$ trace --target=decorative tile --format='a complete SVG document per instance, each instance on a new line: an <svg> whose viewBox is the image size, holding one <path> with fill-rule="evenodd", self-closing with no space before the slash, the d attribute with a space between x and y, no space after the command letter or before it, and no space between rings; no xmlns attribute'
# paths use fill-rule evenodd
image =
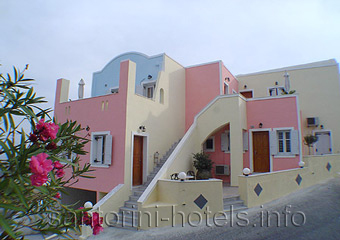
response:
<svg viewBox="0 0 340 240"><path fill-rule="evenodd" d="M254 189L254 190L258 197L260 195L263 189L259 183L258 183Z"/></svg>
<svg viewBox="0 0 340 240"><path fill-rule="evenodd" d="M208 201L202 194L198 197L197 197L195 201L193 202L201 209L205 206Z"/></svg>
<svg viewBox="0 0 340 240"><path fill-rule="evenodd" d="M300 175L301 174L298 174L295 180L299 186L301 184L302 178Z"/></svg>
<svg viewBox="0 0 340 240"><path fill-rule="evenodd" d="M332 167L330 163L328 162L326 166L327 170L330 171Z"/></svg>

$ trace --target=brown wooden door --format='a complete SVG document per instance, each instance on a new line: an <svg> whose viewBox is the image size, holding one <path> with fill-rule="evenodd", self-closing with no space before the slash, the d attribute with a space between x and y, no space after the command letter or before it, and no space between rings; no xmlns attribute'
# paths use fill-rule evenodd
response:
<svg viewBox="0 0 340 240"><path fill-rule="evenodd" d="M270 170L270 160L269 139L269 133L268 131L264 131L262 132L253 132L253 156L254 168L254 172L269 172Z"/></svg>
<svg viewBox="0 0 340 240"><path fill-rule="evenodd" d="M243 91L245 92L240 92L241 96L242 95L246 98L253 98L253 92L251 91Z"/></svg>
<svg viewBox="0 0 340 240"><path fill-rule="evenodd" d="M134 136L134 141L133 160L133 186L137 185L141 185L143 182L143 137L139 136Z"/></svg>

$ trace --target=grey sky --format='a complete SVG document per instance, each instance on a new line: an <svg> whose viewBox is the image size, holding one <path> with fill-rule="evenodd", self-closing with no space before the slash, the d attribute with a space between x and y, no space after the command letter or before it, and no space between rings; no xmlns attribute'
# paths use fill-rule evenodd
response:
<svg viewBox="0 0 340 240"><path fill-rule="evenodd" d="M234 75L335 58L340 61L340 0L312 0L305 1L293 0L250 0L246 1L226 0L217 1L177 0L160 1L106 0L91 1L77 0L0 0L0 64L0 72L9 72L13 65L23 69L28 62L30 67L26 75L36 79L36 89L39 95L47 97L50 107L54 102L56 79L62 77L71 80L70 97L74 99L77 95L77 84L82 77L86 81L86 96L89 96L93 72L100 70L114 57L127 51L138 51L150 55L165 53L184 66L218 60L222 60L226 66Z"/></svg>

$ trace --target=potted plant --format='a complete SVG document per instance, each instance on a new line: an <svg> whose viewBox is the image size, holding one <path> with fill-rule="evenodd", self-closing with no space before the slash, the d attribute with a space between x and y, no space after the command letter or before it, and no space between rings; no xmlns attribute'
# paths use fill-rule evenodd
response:
<svg viewBox="0 0 340 240"><path fill-rule="evenodd" d="M201 179L208 179L212 177L211 171L212 169L213 163L209 155L203 152L199 152L201 153L197 153L193 154L193 158L195 159L193 163L194 166L197 170L196 179L200 180Z"/></svg>
<svg viewBox="0 0 340 240"><path fill-rule="evenodd" d="M312 147L314 143L318 141L318 137L310 134L311 135L307 135L304 137L304 141L305 145L307 145L309 148L309 156L311 151L311 147Z"/></svg>

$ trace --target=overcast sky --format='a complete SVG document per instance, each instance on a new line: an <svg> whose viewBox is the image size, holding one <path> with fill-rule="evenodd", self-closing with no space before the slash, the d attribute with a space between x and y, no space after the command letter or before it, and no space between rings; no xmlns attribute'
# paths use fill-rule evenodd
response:
<svg viewBox="0 0 340 240"><path fill-rule="evenodd" d="M57 78L65 78L71 80L70 98L77 98L77 84L82 77L86 83L86 97L89 97L93 72L101 70L115 56L130 51L138 51L152 56L164 52L178 62L185 66L218 60L222 60L227 68L235 75L334 58L340 61L340 0L308 0L304 1L294 0L250 0L246 1L238 0L205 1L191 0L156 0L152 1L132 0L99 0L95 1L73 0L0 0L0 72L12 71L13 64L22 70L27 63L31 65L25 75L36 79L36 89L40 96L45 96L49 102L49 106L53 106Z"/></svg>

